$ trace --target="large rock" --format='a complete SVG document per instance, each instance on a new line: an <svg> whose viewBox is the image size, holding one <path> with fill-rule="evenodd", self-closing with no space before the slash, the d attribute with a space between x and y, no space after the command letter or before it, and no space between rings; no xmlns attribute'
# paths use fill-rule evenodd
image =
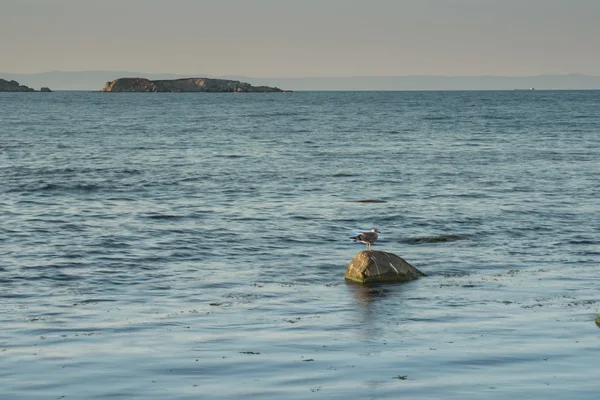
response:
<svg viewBox="0 0 600 400"><path fill-rule="evenodd" d="M152 81L144 78L120 78L107 83L101 91L104 92L282 92L284 91L276 87L258 86L253 86L247 83L231 80L203 78L189 78L170 80L156 80Z"/></svg>
<svg viewBox="0 0 600 400"><path fill-rule="evenodd" d="M158 91L158 89L154 82L144 78L120 78L107 83L101 91L104 92L154 92Z"/></svg>
<svg viewBox="0 0 600 400"><path fill-rule="evenodd" d="M344 278L354 281L364 283L397 282L407 282L426 275L400 257L392 253L380 251L362 251L350 262Z"/></svg>
<svg viewBox="0 0 600 400"><path fill-rule="evenodd" d="M13 80L9 81L2 79L0 79L0 92L34 92L35 90L24 85L21 85L17 82Z"/></svg>

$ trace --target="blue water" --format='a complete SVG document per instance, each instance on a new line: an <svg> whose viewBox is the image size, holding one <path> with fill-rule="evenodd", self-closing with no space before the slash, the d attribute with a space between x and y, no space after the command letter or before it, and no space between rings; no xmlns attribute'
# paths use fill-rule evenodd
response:
<svg viewBox="0 0 600 400"><path fill-rule="evenodd" d="M597 399L600 386L600 331L593 321L600 312L600 129L600 92L301 92L281 94L132 94L77 92L0 94L0 399L366 399L504 399L508 398ZM365 287L343 281L347 264L364 245L351 243L348 237L374 226L383 231L374 249L395 252L429 276L406 284ZM456 240L429 244L421 238L450 234ZM386 203L356 203L369 198Z"/></svg>

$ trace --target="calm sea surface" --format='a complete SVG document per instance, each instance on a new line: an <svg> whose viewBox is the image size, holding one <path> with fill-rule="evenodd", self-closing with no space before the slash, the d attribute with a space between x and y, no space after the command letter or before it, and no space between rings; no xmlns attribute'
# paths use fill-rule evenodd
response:
<svg viewBox="0 0 600 400"><path fill-rule="evenodd" d="M0 93L0 399L452 399L597 399L600 394L600 330L593 321L600 311L600 92L301 92L282 94L134 94L78 92L34 93ZM395 252L429 276L406 284L367 287L344 282L345 267L364 245L351 243L348 237L374 226L383 232L374 249ZM430 243L419 239L447 234L458 240ZM386 203L356 203L369 198Z"/></svg>

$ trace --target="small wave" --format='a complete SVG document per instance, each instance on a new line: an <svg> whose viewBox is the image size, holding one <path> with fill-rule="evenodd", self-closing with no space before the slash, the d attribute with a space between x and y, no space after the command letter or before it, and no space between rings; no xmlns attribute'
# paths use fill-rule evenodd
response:
<svg viewBox="0 0 600 400"><path fill-rule="evenodd" d="M23 186L18 187L7 190L7 192L16 193L24 193L47 192L79 192L88 193L98 191L104 188L100 185L94 184L73 184L51 183L44 183L39 185Z"/></svg>
<svg viewBox="0 0 600 400"><path fill-rule="evenodd" d="M388 202L384 200L372 199L366 199L362 200L355 200L352 202L359 203L386 203Z"/></svg>
<svg viewBox="0 0 600 400"><path fill-rule="evenodd" d="M483 115L481 118L484 120L514 120L515 118L511 116L499 115L495 115L489 114L491 115Z"/></svg>
<svg viewBox="0 0 600 400"><path fill-rule="evenodd" d="M213 157L222 158L233 159L242 158L246 158L250 157L248 155L234 154L217 154Z"/></svg>
<svg viewBox="0 0 600 400"><path fill-rule="evenodd" d="M573 240L568 240L569 245L570 244L579 245L598 245L599 243L599 241L597 240L585 239L571 239Z"/></svg>
<svg viewBox="0 0 600 400"><path fill-rule="evenodd" d="M295 216L291 216L290 219L295 220L313 220L316 218L313 216L309 216L297 215L293 215Z"/></svg>
<svg viewBox="0 0 600 400"><path fill-rule="evenodd" d="M76 281L81 279L81 277L80 276L64 274L60 273L56 273L51 275L44 274L40 275L37 279L42 280L56 281L65 282Z"/></svg>
<svg viewBox="0 0 600 400"><path fill-rule="evenodd" d="M422 118L422 119L428 121L435 121L448 120L452 119L452 117L446 116L427 116Z"/></svg>
<svg viewBox="0 0 600 400"><path fill-rule="evenodd" d="M248 113L243 116L246 117L255 118L276 117L296 116L300 114L297 112L289 112L281 111L283 112L259 113Z"/></svg>
<svg viewBox="0 0 600 400"><path fill-rule="evenodd" d="M118 301L114 299L98 298L93 298L89 299L81 300L74 304L80 305L91 304L107 302L114 302Z"/></svg>
<svg viewBox="0 0 600 400"><path fill-rule="evenodd" d="M117 171L117 173L125 175L139 175L143 173L142 171L135 169L122 169L124 170Z"/></svg>
<svg viewBox="0 0 600 400"><path fill-rule="evenodd" d="M147 215L143 217L154 220L177 220L185 218L186 216L181 215L161 214L155 214L151 215Z"/></svg>
<svg viewBox="0 0 600 400"><path fill-rule="evenodd" d="M578 115L574 115L570 118L577 119L595 119L597 118L597 114L580 114Z"/></svg>

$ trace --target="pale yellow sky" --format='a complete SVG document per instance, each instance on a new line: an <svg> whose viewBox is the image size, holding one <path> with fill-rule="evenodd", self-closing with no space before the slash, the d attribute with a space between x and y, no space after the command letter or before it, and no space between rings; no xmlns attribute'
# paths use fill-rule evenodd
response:
<svg viewBox="0 0 600 400"><path fill-rule="evenodd" d="M242 75L258 77L437 75L525 75L579 73L600 76L600 1L596 0L296 0L101 0L2 0L0 18L0 72L28 73L59 70L119 70L189 74Z"/></svg>

